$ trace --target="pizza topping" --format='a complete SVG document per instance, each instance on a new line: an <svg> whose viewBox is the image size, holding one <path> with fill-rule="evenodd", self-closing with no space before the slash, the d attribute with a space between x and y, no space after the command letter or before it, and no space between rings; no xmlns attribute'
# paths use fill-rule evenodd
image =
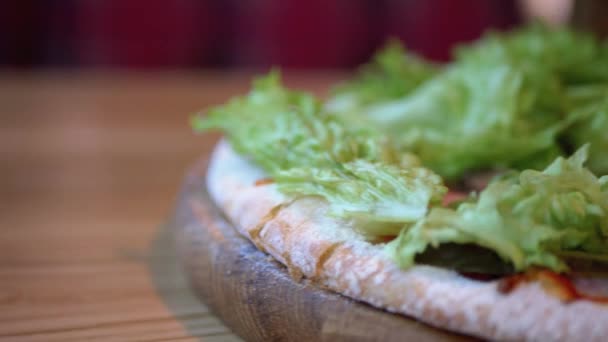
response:
<svg viewBox="0 0 608 342"><path fill-rule="evenodd" d="M608 293L605 292L600 294L594 293L592 287L584 284L585 282L594 281L587 278L573 278L545 269L531 269L526 272L514 275L502 279L496 284L500 293L507 294L516 289L519 285L529 282L538 282L546 292L564 302L571 302L577 300L586 300L604 304L608 304ZM605 278L598 282L606 286Z"/></svg>
<svg viewBox="0 0 608 342"><path fill-rule="evenodd" d="M280 190L288 194L321 196L330 203L330 213L338 217L347 217L357 220L356 228L366 235L397 235L405 223L413 223L423 218L426 214L430 205L439 205L447 190L438 176L427 169L418 167L402 168L394 166L357 160L334 168L297 168L278 173L276 179Z"/></svg>
<svg viewBox="0 0 608 342"><path fill-rule="evenodd" d="M528 276L524 273L521 273L505 277L499 280L497 284L497 290L503 294L507 294L511 292L518 286L522 283L528 281Z"/></svg>
<svg viewBox="0 0 608 342"><path fill-rule="evenodd" d="M446 206L451 206L456 205L468 199L469 197L470 196L466 193L461 191L456 191L450 190L446 195L443 200L443 205Z"/></svg>
<svg viewBox="0 0 608 342"><path fill-rule="evenodd" d="M258 186L270 184L274 183L274 180L271 178L263 178L255 181L255 186Z"/></svg>

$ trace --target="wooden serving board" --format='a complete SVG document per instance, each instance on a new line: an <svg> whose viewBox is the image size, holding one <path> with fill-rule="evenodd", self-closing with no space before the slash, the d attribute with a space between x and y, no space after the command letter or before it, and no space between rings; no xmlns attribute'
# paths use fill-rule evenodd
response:
<svg viewBox="0 0 608 342"><path fill-rule="evenodd" d="M202 161L188 173L179 196L172 224L180 262L187 275L196 294L227 326L240 336L251 341L469 341L473 338L442 331L403 316L392 314L314 286L304 281L293 281L285 267L258 250L229 224L207 195L204 183L206 162Z"/></svg>

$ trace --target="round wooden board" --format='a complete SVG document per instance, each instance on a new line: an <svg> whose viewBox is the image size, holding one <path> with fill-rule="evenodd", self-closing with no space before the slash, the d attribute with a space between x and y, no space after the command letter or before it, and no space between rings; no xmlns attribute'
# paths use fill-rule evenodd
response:
<svg viewBox="0 0 608 342"><path fill-rule="evenodd" d="M234 332L249 341L438 341L470 341L474 338L445 332L406 317L389 313L314 286L304 281L293 281L285 267L258 250L229 224L206 194L204 182L206 163L204 159L188 173L180 193L172 222L180 262L196 294Z"/></svg>

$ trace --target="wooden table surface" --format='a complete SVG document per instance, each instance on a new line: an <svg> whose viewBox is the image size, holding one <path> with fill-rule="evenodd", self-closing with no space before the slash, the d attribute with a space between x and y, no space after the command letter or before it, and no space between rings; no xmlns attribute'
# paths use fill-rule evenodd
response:
<svg viewBox="0 0 608 342"><path fill-rule="evenodd" d="M171 213L175 197L185 171L192 162L209 151L218 135L195 136L187 125L189 113L225 101L229 96L247 91L251 73L72 73L18 73L0 72L0 340L21 341L122 340L154 341L175 340L233 341L238 339L226 328L193 296L176 265L171 237L164 224ZM325 72L299 73L286 74L286 81L289 85L322 93L341 75Z"/></svg>

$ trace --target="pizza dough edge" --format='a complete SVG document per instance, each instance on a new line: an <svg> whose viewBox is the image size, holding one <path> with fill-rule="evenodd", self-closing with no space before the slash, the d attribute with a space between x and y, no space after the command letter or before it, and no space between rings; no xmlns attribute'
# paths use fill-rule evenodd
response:
<svg viewBox="0 0 608 342"><path fill-rule="evenodd" d="M465 278L452 271L426 266L417 266L402 271L383 253L382 246L370 244L345 221L328 216L324 201L318 198L310 197L293 200L278 192L273 184L255 185L256 181L265 177L262 171L245 158L237 155L226 141L221 140L212 154L207 175L207 187L212 198L240 232L258 247L288 267L295 280L301 276L307 277L319 285L341 294L385 310L406 315L440 328L485 338L504 340L604 340L608 334L608 306L585 301L566 304L546 294L538 284L524 284L508 295L502 295L497 291L495 282L481 282Z"/></svg>

